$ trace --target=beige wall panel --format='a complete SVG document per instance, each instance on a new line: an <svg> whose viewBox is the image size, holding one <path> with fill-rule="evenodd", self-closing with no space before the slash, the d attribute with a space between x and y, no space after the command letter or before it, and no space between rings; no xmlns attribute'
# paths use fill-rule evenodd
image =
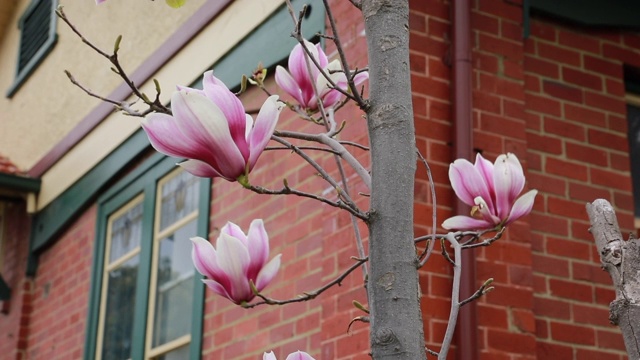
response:
<svg viewBox="0 0 640 360"><path fill-rule="evenodd" d="M69 68L79 81L99 94L108 95L121 81L110 71L108 62L93 52L78 39L62 21L58 21L58 42L51 53L10 100L4 96L8 88L13 84L20 36L17 26L19 18L32 0L18 0L17 8L10 18L0 45L0 108L2 112L0 120L0 153L7 156L20 168L25 170L31 167L72 129L97 104L97 100L88 97L70 83L62 71ZM124 35L120 53L124 67L131 73L187 19L203 4L206 0L189 0L186 6L178 10L168 7L163 1L121 0L110 0L98 7L93 0L60 0L68 16L85 35L106 51L110 51L118 34Z"/></svg>

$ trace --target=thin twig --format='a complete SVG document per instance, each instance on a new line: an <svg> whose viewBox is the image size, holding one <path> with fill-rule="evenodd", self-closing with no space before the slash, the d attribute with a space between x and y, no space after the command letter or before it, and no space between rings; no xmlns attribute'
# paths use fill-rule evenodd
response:
<svg viewBox="0 0 640 360"><path fill-rule="evenodd" d="M459 303L461 307L468 303L477 299L486 294L494 289L494 288L489 285L493 282L493 278L490 278L475 292L468 298L464 300Z"/></svg>
<svg viewBox="0 0 640 360"><path fill-rule="evenodd" d="M370 148L361 144L355 142L342 140L338 140L339 143L343 145L347 145L359 148L363 150L368 151L370 150Z"/></svg>
<svg viewBox="0 0 640 360"><path fill-rule="evenodd" d="M352 75L342 44L339 37L336 24L330 7L327 0L323 0L323 1L330 24L334 39L333 40L336 46L341 62L343 66L343 70L347 79L348 83L349 89L351 89L352 97L354 100L362 110L366 111L369 105L362 98L355 84L354 80L355 74Z"/></svg>
<svg viewBox="0 0 640 360"><path fill-rule="evenodd" d="M340 154L336 151L331 149L321 147L307 146L298 146L299 149L304 150L314 150L326 152L331 153L335 155L336 155ZM264 149L265 150L291 150L290 148L286 147L277 147L269 146Z"/></svg>
<svg viewBox="0 0 640 360"><path fill-rule="evenodd" d="M263 300L256 303L242 305L245 308L252 308L257 306L266 304L271 305L284 305L289 303L293 303L307 301L313 299L335 285L340 285L345 278L362 264L368 261L368 258L352 258L357 261L340 275L328 283L317 289L309 292L305 292L295 298L284 300L278 300L269 298L259 294L256 295Z"/></svg>
<svg viewBox="0 0 640 360"><path fill-rule="evenodd" d="M421 153L417 147L416 149L417 155L424 165L425 165L429 181L432 198L432 225L431 232L433 236L431 237L431 241L429 241L425 250L421 256L422 258L419 263L418 268L424 266L429 259L433 251L433 248L435 244L435 235L437 228L437 217L435 184L434 183L430 167L428 163Z"/></svg>
<svg viewBox="0 0 640 360"><path fill-rule="evenodd" d="M284 131L276 131L274 134L281 137L293 138L301 140L312 141L320 143L328 146L339 153L339 154L354 170L360 177L369 190L371 187L371 176L364 166L338 141L327 134L314 134Z"/></svg>
<svg viewBox="0 0 640 360"><path fill-rule="evenodd" d="M118 53L121 36L118 37L115 43L113 53L110 55L100 49L81 34L79 30L73 25L64 12L63 7L59 6L56 10L57 16L64 21L79 38L92 49L100 55L110 61L113 66L112 70L125 82L135 96L142 100L149 108L149 110L141 113L133 111L125 106L122 108L123 103L117 104L127 113L134 116L146 115L150 112L157 112L172 115L171 110L163 104L159 99L160 91L156 81L156 89L158 90L154 101L152 101L143 93L139 90L133 81L129 77L121 65L118 58ZM76 85L79 86L79 84L76 80Z"/></svg>
<svg viewBox="0 0 640 360"><path fill-rule="evenodd" d="M462 269L461 268L461 255L462 247L456 239L453 233L449 233L446 237L446 240L450 243L454 250L454 256L455 262L453 266L453 278L450 313L447 327L440 351L438 355L438 360L444 360L447 358L447 354L450 348L454 332L456 325L460 307L459 299L460 293L460 282Z"/></svg>

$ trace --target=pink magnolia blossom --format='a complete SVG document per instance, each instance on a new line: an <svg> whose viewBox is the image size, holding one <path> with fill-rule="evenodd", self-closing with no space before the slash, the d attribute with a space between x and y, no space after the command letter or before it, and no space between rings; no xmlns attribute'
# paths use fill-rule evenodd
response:
<svg viewBox="0 0 640 360"><path fill-rule="evenodd" d="M250 284L251 281L259 292L263 289L275 278L280 266L280 254L267 262L269 255L269 239L261 219L255 219L250 225L249 231L246 235L236 224L229 222L222 228L214 249L210 242L200 237L191 238L193 243L192 258L196 269L208 278L202 281L214 292L227 298L237 304L251 301L255 296Z"/></svg>
<svg viewBox="0 0 640 360"><path fill-rule="evenodd" d="M288 71L281 66L277 66L276 70L275 79L277 84L297 101L301 106L310 110L316 110L318 107L318 101L314 91L314 85L317 90L322 102L325 107L330 107L334 105L341 99L342 95L338 90L332 89L330 84L310 59L308 64L311 68L311 74L309 74L305 52L301 44L297 44L293 49L290 54L288 62ZM343 72L339 61L335 60L329 63L326 55L319 44L315 45L305 40L304 41L305 46L320 66L329 76L335 85L342 89L347 89L347 80L346 76ZM355 84L359 85L369 77L367 72L357 73L354 79Z"/></svg>
<svg viewBox="0 0 640 360"><path fill-rule="evenodd" d="M146 132L153 147L158 151L167 155L189 159L179 164L191 174L201 177L220 177L232 182L246 176L251 171L273 134L282 107L276 95L270 96L262 106L254 123L253 118L247 114L240 100L218 79L214 76L211 70L203 75L203 90L181 87L172 96L172 108L173 116L159 113L150 114L142 122L142 127Z"/></svg>
<svg viewBox="0 0 640 360"><path fill-rule="evenodd" d="M450 166L449 175L452 186L458 198L468 205L472 206L471 217L465 216L455 216L445 220L442 225L445 229L468 230L478 230L500 228L509 224L530 212L533 205L537 190L531 190L518 198L525 184L525 178L521 164L514 154L499 155L494 164L478 154L474 165L465 159L457 159Z"/></svg>
<svg viewBox="0 0 640 360"><path fill-rule="evenodd" d="M315 360L315 359L305 352L298 351L296 352L291 354L287 356L286 360ZM263 360L277 360L273 352L269 352L271 353L264 353L263 356Z"/></svg>
<svg viewBox="0 0 640 360"><path fill-rule="evenodd" d="M96 0L96 4L100 4L106 1L107 0Z"/></svg>

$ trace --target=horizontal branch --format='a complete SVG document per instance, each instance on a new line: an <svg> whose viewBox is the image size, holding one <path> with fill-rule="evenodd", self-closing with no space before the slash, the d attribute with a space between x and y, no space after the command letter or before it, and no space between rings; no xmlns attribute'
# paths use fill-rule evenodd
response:
<svg viewBox="0 0 640 360"><path fill-rule="evenodd" d="M241 305L245 308L252 308L261 305L281 305L312 300L327 290L336 285L340 286L342 282L347 276L361 265L368 261L368 258L356 258L352 258L357 261L336 278L319 288L309 292L305 292L295 298L284 300L271 299L260 294L255 294L259 297L264 300L256 303Z"/></svg>

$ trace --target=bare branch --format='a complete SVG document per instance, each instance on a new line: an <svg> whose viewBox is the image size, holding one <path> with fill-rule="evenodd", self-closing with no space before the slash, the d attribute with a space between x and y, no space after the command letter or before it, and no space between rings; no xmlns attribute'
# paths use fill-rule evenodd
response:
<svg viewBox="0 0 640 360"><path fill-rule="evenodd" d="M319 288L309 292L305 292L295 298L284 300L271 299L260 294L256 295L264 300L256 303L241 305L245 308L252 308L257 306L266 304L271 305L284 305L289 303L302 302L314 299L325 291L336 285L340 286L343 280L352 272L362 264L368 261L368 258L359 258L351 257L357 261L336 278Z"/></svg>
<svg viewBox="0 0 640 360"><path fill-rule="evenodd" d="M433 234L424 251L420 257L421 259L417 267L420 268L426 264L432 253L435 242L435 235L437 228L437 217L435 184L433 180L432 173L430 167L428 163L419 150L416 148L417 155L421 162L425 165L429 181L432 198L432 226L431 233Z"/></svg>

